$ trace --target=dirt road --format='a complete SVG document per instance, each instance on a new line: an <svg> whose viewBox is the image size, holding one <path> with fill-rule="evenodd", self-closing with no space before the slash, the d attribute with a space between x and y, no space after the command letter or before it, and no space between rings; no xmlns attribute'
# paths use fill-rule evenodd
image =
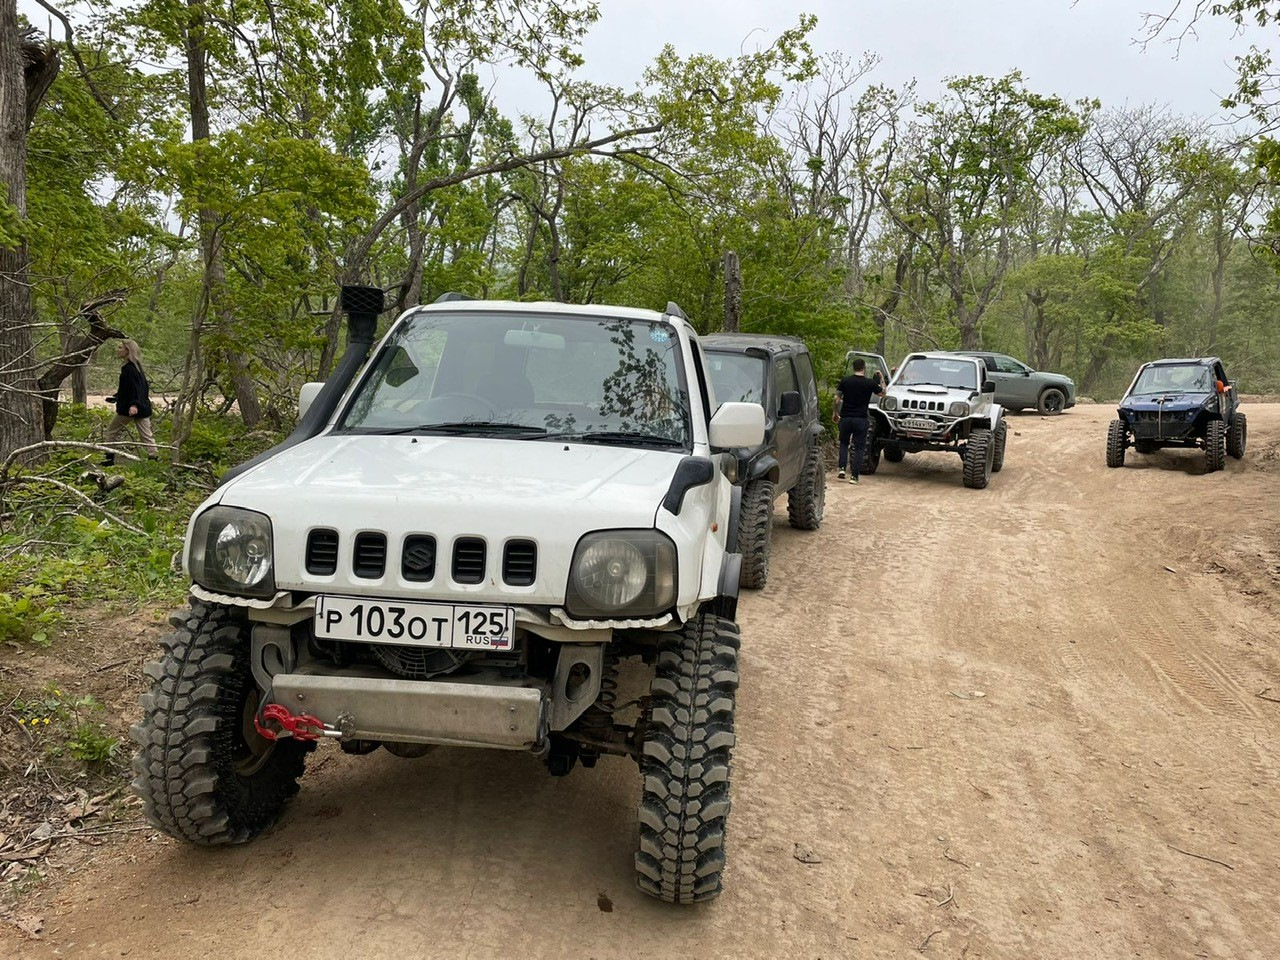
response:
<svg viewBox="0 0 1280 960"><path fill-rule="evenodd" d="M37 944L0 929L0 955L30 957L404 958L417 957L1274 957L1280 950L1280 762L1280 668L1280 406L1252 406L1249 458L1208 477L1190 452L1138 458L1118 472L1102 466L1107 407L1081 407L1060 418L1014 417L1005 469L986 492L961 488L958 458L919 455L852 486L830 482L827 522L816 535L792 531L778 511L772 582L742 603L742 682L726 894L705 908L672 908L638 895L630 881L638 780L633 764L616 758L555 781L530 757L442 749L416 762L379 753L361 760L324 748L283 822L253 846L204 852L144 834L108 850L78 876L44 894L45 940Z"/></svg>

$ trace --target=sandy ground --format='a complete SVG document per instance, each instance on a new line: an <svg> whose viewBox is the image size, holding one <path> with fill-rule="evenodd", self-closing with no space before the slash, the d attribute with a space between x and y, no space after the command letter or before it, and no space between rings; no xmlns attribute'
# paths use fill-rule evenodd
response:
<svg viewBox="0 0 1280 960"><path fill-rule="evenodd" d="M1252 406L1249 457L1207 477L1192 452L1137 457L1122 471L1103 467L1106 407L1079 407L1061 418L1014 417L1005 469L986 492L962 489L958 458L923 454L853 486L831 482L826 523L818 533L793 532L777 512L772 582L742 602L742 681L726 893L712 905L673 909L636 893L630 876L639 780L632 762L615 758L555 781L531 757L445 749L411 762L384 753L356 759L323 748L283 822L250 847L202 851L143 834L107 849L75 876L36 896L47 925L40 943L0 928L0 956L214 958L599 957L1274 957L1280 950L1280 763L1280 653L1280 406Z"/></svg>

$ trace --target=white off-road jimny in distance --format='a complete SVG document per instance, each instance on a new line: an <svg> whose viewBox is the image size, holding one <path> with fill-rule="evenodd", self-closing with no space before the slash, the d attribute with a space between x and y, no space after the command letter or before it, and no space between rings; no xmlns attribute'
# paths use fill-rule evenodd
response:
<svg viewBox="0 0 1280 960"><path fill-rule="evenodd" d="M357 287L342 291L351 320L348 352L328 384L304 388L302 423L284 444L231 474L191 519L185 550L193 602L177 616L142 701L135 783L150 821L175 838L206 845L245 842L274 821L292 794L317 738L334 738L346 752L417 756L436 744L532 751L558 776L607 754L632 756L642 769L636 882L651 895L679 903L711 899L721 888L738 670L736 496L717 452L761 443L764 426L760 404L714 402L695 332L675 305L660 312L602 306L469 301L454 295L402 315L367 362L382 291ZM647 695L625 709L616 702L618 660L633 655L654 668Z"/></svg>
<svg viewBox="0 0 1280 960"><path fill-rule="evenodd" d="M995 384L987 378L985 364L981 358L945 353L912 353L902 361L878 405L870 410L872 428L862 472L875 473L882 455L891 463L901 462L907 454L928 451L946 451L959 454L963 461L963 485L972 488L986 488L993 473L999 472L1003 466L1008 430L1002 407L994 402Z"/></svg>

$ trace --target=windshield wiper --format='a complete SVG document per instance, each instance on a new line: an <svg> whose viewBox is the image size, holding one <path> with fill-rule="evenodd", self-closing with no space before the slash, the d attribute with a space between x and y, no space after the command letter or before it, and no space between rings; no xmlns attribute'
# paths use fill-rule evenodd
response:
<svg viewBox="0 0 1280 960"><path fill-rule="evenodd" d="M579 442L621 445L643 445L661 447L684 447L684 442L667 437L634 431L586 431L582 432L571 432L549 433L531 438L536 439L570 440Z"/></svg>
<svg viewBox="0 0 1280 960"><path fill-rule="evenodd" d="M465 435L469 434L488 435L528 435L541 436L547 432L545 427L492 421L456 421L452 422L424 424L399 428L376 429L369 432L381 435L400 435L414 433L429 435Z"/></svg>

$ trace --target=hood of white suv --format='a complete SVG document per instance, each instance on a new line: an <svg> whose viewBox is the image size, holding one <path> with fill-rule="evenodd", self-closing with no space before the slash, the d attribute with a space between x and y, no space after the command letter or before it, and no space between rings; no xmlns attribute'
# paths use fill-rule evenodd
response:
<svg viewBox="0 0 1280 960"><path fill-rule="evenodd" d="M683 452L540 440L328 434L288 449L228 484L221 492L221 504L256 510L271 517L276 584L283 589L404 596L468 592L505 595L528 603L561 601L573 550L582 535L600 529L650 528ZM538 572L533 587L506 587L500 572L505 542L516 538L537 544ZM482 584L466 585L451 582L450 561L455 539L480 537L486 544L486 573ZM401 575L401 546L409 535L434 536L437 556L435 577L428 583L406 581ZM357 533L382 533L386 539L385 575L377 578L356 578L353 572L353 546ZM338 533L338 571L326 577L306 571L307 536L318 527Z"/></svg>

